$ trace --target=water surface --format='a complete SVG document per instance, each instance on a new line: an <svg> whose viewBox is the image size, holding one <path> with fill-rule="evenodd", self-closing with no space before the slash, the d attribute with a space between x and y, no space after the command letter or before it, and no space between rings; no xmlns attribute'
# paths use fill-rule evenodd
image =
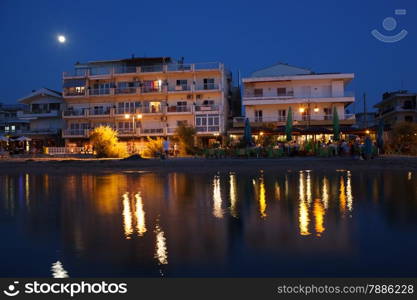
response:
<svg viewBox="0 0 417 300"><path fill-rule="evenodd" d="M0 177L0 226L1 240L0 276L60 276L67 274L71 277L102 276L174 277L195 276L417 276L417 174L410 172L355 172L347 170L266 172L255 170L251 172L206 174L126 172L108 175L80 174L58 175L20 174Z"/></svg>

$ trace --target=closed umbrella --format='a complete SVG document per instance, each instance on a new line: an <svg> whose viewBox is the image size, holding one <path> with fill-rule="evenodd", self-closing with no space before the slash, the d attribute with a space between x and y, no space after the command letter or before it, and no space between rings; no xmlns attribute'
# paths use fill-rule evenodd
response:
<svg viewBox="0 0 417 300"><path fill-rule="evenodd" d="M246 118L245 121L244 135L244 139L246 146L251 146L252 144L252 136L250 123L248 118Z"/></svg>

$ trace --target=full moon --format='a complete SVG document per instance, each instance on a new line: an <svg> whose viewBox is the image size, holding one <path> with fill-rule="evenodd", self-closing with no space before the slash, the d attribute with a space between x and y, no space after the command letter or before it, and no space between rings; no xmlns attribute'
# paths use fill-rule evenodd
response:
<svg viewBox="0 0 417 300"><path fill-rule="evenodd" d="M65 36L61 35L58 36L58 41L61 43L65 43L66 39Z"/></svg>

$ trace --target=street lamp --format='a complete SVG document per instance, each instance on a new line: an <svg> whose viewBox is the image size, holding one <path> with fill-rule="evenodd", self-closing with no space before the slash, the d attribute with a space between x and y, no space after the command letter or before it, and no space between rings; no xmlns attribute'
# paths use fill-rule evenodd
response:
<svg viewBox="0 0 417 300"><path fill-rule="evenodd" d="M127 114L124 115L125 119L131 119L132 121L132 127L134 132L136 128L136 126L135 119L140 120L142 119L142 114L136 114L138 115L132 114L133 115Z"/></svg>

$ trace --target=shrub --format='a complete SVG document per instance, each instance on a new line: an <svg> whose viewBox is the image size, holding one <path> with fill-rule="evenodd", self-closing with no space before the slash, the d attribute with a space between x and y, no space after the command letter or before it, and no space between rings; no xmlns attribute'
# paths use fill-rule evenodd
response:
<svg viewBox="0 0 417 300"><path fill-rule="evenodd" d="M126 157L127 153L126 149L124 145L118 142L117 133L115 130L108 126L100 126L95 128L92 132L90 136L90 140L97 157L108 158L119 158Z"/></svg>
<svg viewBox="0 0 417 300"><path fill-rule="evenodd" d="M159 155L163 152L163 140L162 138L158 138L152 139L154 138L147 137L147 141L146 146L144 151L144 155L148 157L155 157Z"/></svg>
<svg viewBox="0 0 417 300"><path fill-rule="evenodd" d="M398 153L402 153L406 154L417 155L417 124L409 122L400 122L395 125L391 133L391 147Z"/></svg>
<svg viewBox="0 0 417 300"><path fill-rule="evenodd" d="M190 126L183 125L179 125L176 129L174 137L174 141L178 142L179 144L179 148L180 154L195 154L194 139L196 132L195 128Z"/></svg>

